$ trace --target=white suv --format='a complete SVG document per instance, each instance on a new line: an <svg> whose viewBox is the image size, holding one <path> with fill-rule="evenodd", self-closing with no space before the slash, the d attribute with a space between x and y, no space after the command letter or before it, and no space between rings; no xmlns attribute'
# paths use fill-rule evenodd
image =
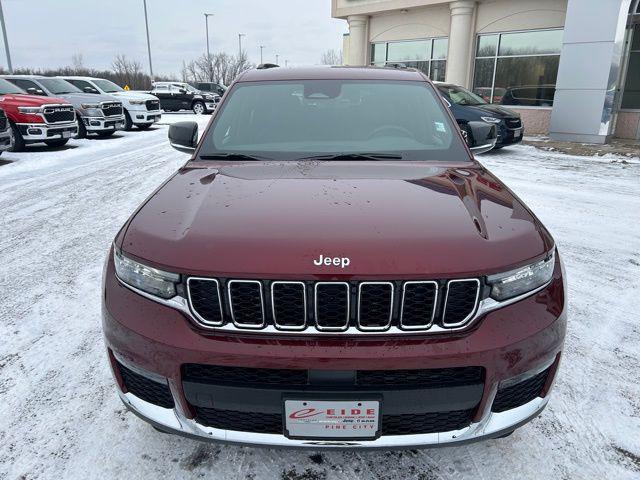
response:
<svg viewBox="0 0 640 480"><path fill-rule="evenodd" d="M120 101L123 105L125 112L125 130L130 130L134 125L140 129L145 129L149 127L154 123L160 120L161 116L160 103L157 97L147 93L128 91L122 88L109 80L90 77L78 76L64 76L63 78L77 87L85 93L103 94L112 96Z"/></svg>

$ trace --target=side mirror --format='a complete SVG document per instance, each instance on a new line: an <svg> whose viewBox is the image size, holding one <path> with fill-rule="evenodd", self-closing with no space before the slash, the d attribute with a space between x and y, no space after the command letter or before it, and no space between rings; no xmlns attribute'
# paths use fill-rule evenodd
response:
<svg viewBox="0 0 640 480"><path fill-rule="evenodd" d="M497 141L497 129L496 125L480 121L471 121L466 124L466 128L461 129L463 135L471 151L475 154L480 154L485 153L493 149Z"/></svg>
<svg viewBox="0 0 640 480"><path fill-rule="evenodd" d="M180 88L179 91L180 94L186 94L187 92L187 90L183 88Z"/></svg>
<svg viewBox="0 0 640 480"><path fill-rule="evenodd" d="M85 93L96 94L100 93L95 89L95 88L87 86L88 87L84 87L84 89L83 89Z"/></svg>
<svg viewBox="0 0 640 480"><path fill-rule="evenodd" d="M44 93L41 89L33 88L35 87L31 87L26 89L27 93L33 95L44 95Z"/></svg>
<svg viewBox="0 0 640 480"><path fill-rule="evenodd" d="M192 153L194 152L198 142L198 126L196 122L188 121L176 122L170 126L168 134L170 145L177 150L186 153Z"/></svg>

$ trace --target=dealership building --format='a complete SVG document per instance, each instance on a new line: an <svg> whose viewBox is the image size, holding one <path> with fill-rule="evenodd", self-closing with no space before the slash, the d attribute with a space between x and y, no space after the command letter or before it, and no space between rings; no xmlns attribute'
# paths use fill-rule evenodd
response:
<svg viewBox="0 0 640 480"><path fill-rule="evenodd" d="M350 32L344 36L343 57L347 65L404 65L422 70L432 79L465 86L489 102L505 105L521 114L527 133L548 135L557 140L604 143L611 137L640 140L640 0L332 0L332 16L346 20Z"/></svg>

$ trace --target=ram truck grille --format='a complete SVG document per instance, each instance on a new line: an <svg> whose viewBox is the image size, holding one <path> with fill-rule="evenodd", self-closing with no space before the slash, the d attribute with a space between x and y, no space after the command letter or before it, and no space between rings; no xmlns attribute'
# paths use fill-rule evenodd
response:
<svg viewBox="0 0 640 480"><path fill-rule="evenodd" d="M122 115L123 111L123 106L119 103L101 103L101 109L105 117Z"/></svg>
<svg viewBox="0 0 640 480"><path fill-rule="evenodd" d="M69 105L69 106L62 105L60 106L48 106L44 107L43 115L46 122L49 123L60 123L71 122L75 120L75 114L73 106Z"/></svg>
<svg viewBox="0 0 640 480"><path fill-rule="evenodd" d="M159 110L160 108L160 104L159 100L147 100L145 103L146 108L148 111L152 111Z"/></svg>
<svg viewBox="0 0 640 480"><path fill-rule="evenodd" d="M437 325L442 328L456 328L466 325L477 312L482 286L478 279L409 281L315 282L292 281L230 280L196 277L187 279L187 289L190 311L200 326L234 328L242 330L257 330L269 327L283 331L296 331L343 332L353 329L363 332L376 331L383 332L393 328L405 331L428 331Z"/></svg>

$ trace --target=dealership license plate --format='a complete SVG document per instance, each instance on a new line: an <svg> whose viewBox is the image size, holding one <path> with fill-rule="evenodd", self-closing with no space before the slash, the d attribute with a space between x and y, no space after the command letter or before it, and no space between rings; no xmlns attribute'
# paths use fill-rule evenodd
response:
<svg viewBox="0 0 640 480"><path fill-rule="evenodd" d="M379 429L380 402L371 400L363 401L324 401L302 400L285 400L285 426L287 435L291 437L328 439L335 438L375 438Z"/></svg>
<svg viewBox="0 0 640 480"><path fill-rule="evenodd" d="M73 132L71 131L63 131L62 134L62 138L71 138L73 136Z"/></svg>
<svg viewBox="0 0 640 480"><path fill-rule="evenodd" d="M516 129L515 129L513 134L516 139L522 135L522 129L520 128Z"/></svg>

